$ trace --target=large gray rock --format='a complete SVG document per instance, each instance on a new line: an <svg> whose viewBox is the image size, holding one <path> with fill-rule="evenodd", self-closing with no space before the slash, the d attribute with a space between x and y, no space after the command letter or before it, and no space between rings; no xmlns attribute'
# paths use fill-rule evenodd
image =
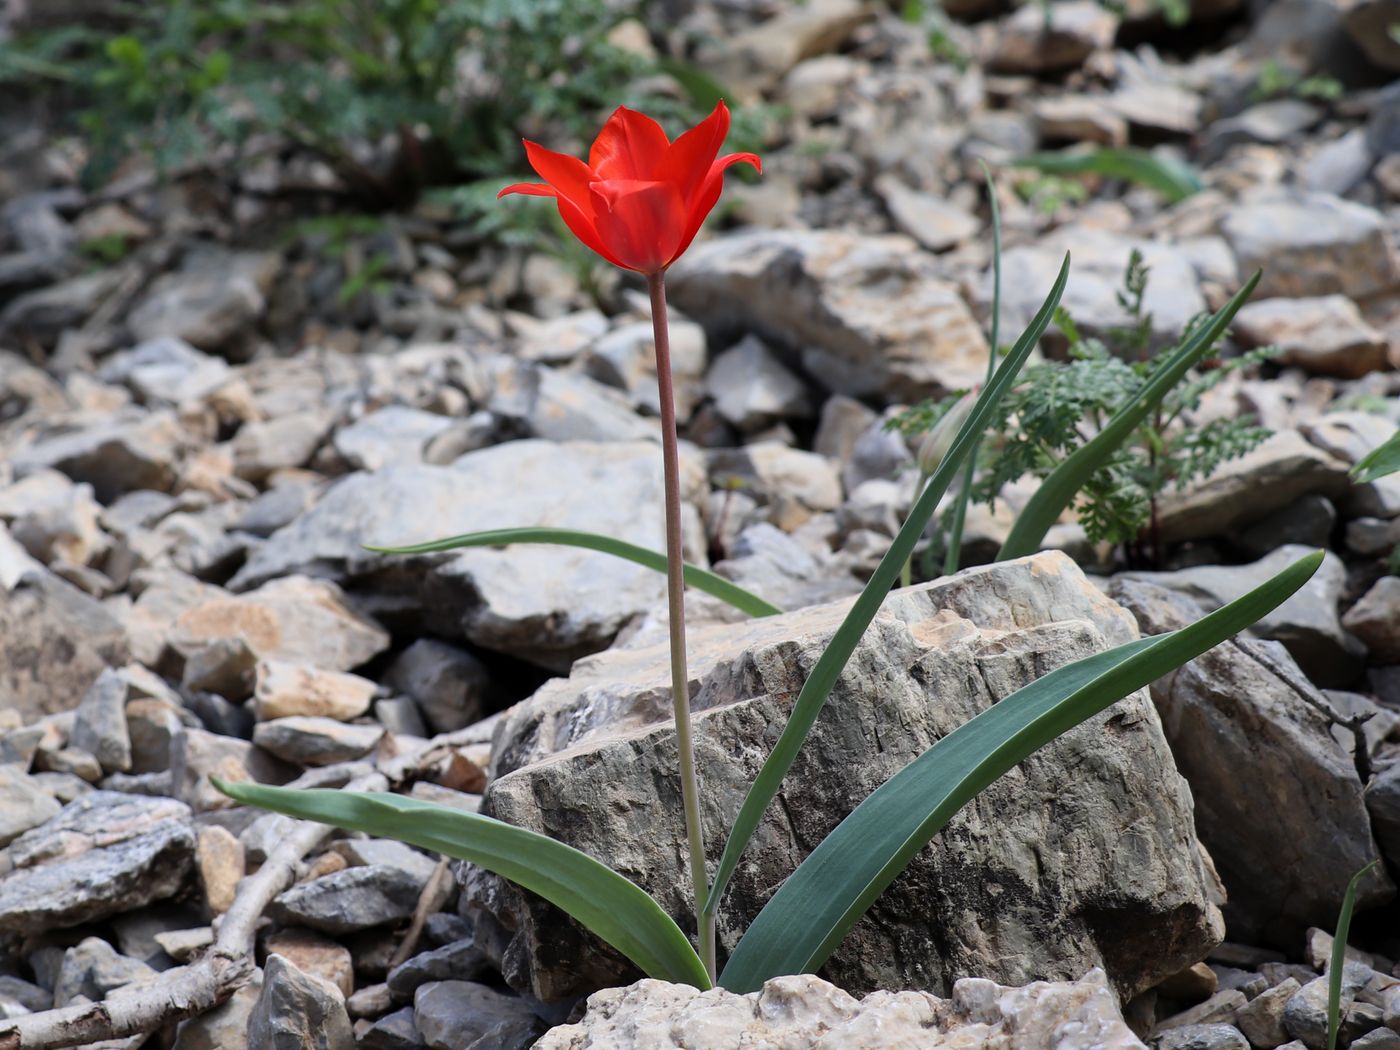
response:
<svg viewBox="0 0 1400 1050"><path fill-rule="evenodd" d="M1229 892L1225 911L1232 937L1254 944L1256 939L1282 947L1296 947L1309 926L1330 924L1351 874L1379 856L1353 760L1331 735L1329 720L1305 698L1318 696L1291 658L1276 644L1242 639L1219 646L1153 684L1151 691L1178 765L1191 786L1197 828ZM1189 599L1152 584L1119 577L1112 593L1135 614L1144 632L1156 635L1199 619L1202 609ZM1362 883L1357 906L1366 907L1388 900L1396 890L1388 875L1378 870Z"/></svg>
<svg viewBox="0 0 1400 1050"><path fill-rule="evenodd" d="M334 935L342 935L405 919L412 915L425 880L409 872L385 865L365 865L346 868L294 886L275 898L268 910L272 917L287 925L300 925Z"/></svg>
<svg viewBox="0 0 1400 1050"><path fill-rule="evenodd" d="M1131 995L1198 959L1222 934L1195 843L1188 791L1175 771L1150 702L1139 692L1040 752L962 811L857 924L824 971L850 989L946 988L959 973L978 972L1003 980L1071 976L1104 964L1118 988ZM1048 670L1135 636L1129 616L1091 586L1067 556L1049 552L894 593L859 647L745 856L719 914L720 943L728 952L773 890L858 801L957 725ZM570 680L555 680L504 716L493 753L495 773L482 811L574 845L612 864L647 889L680 922L690 910L669 711L666 647L612 651L579 664ZM813 662L847 611L845 601L742 624L694 630L688 652L705 820L710 829L728 826ZM492 877L467 869L467 896L516 933L504 959L507 979L547 1000L617 982L633 971L553 910ZM1125 851L1120 829L1133 827L1133 848Z"/></svg>
<svg viewBox="0 0 1400 1050"><path fill-rule="evenodd" d="M902 236L874 237L827 231L755 231L695 246L672 268L669 287L675 303L710 329L712 342L722 346L747 330L800 351L804 368L831 389L855 396L874 395L905 401L974 385L985 375L987 346L980 329L952 283L941 277L936 260Z"/></svg>
<svg viewBox="0 0 1400 1050"><path fill-rule="evenodd" d="M1257 621L1247 632L1255 637L1282 642L1310 679L1323 686L1338 687L1350 684L1360 672L1366 648L1343 628L1339 615L1339 605L1347 574L1341 559L1329 551L1316 573L1292 597ZM1287 545L1246 566L1196 566L1168 572L1132 571L1121 573L1114 579L1147 581L1188 596L1209 612L1247 593L1313 550L1300 545Z"/></svg>
<svg viewBox="0 0 1400 1050"><path fill-rule="evenodd" d="M665 580L660 574L604 554L566 547L522 546L410 558L373 554L363 544L410 544L476 530L544 524L601 532L659 550L663 545L661 462L657 445L639 442L563 443L529 440L511 442L465 455L449 466L402 466L349 477L332 488L317 505L258 549L230 585L237 589L293 572L336 577L371 604L422 633L465 636L471 642L562 670L580 655L606 647L629 620L664 603ZM693 500L703 492L703 473L689 456L681 461L685 496Z"/></svg>
<svg viewBox="0 0 1400 1050"><path fill-rule="evenodd" d="M190 439L171 411L138 412L123 410L67 420L41 430L14 450L10 460L19 477L47 468L58 470L75 481L89 483L100 501L107 505L127 492L142 490L168 491L176 484L178 463Z"/></svg>
<svg viewBox="0 0 1400 1050"><path fill-rule="evenodd" d="M903 1048L923 1050L1000 1048L1004 1050L1142 1050L1143 1046L1124 1021L1103 973L1095 970L1076 981L1032 983L1020 988L1001 987L987 979L958 979L947 1001L921 991L876 991L860 1000L811 974L781 977L768 981L760 991L741 996L719 989L702 993L692 987L651 980L595 993L588 1001L588 1011L578 1023L552 1028L536 1046L538 1050L659 1050L663 1046L683 1046L691 1050L728 1050L741 1046L821 1050L844 1048Z"/></svg>
<svg viewBox="0 0 1400 1050"><path fill-rule="evenodd" d="M15 869L0 877L0 932L40 933L99 920L173 896L182 889L192 867L196 840L188 807L176 800L94 791L69 804L54 818L18 837L8 848Z"/></svg>
<svg viewBox="0 0 1400 1050"><path fill-rule="evenodd" d="M544 1025L523 999L496 991L484 985L469 981L435 981L420 986L414 995L414 1022L425 1043L434 1050L527 1050L543 1031Z"/></svg>
<svg viewBox="0 0 1400 1050"><path fill-rule="evenodd" d="M1278 296L1321 296L1340 293L1358 300L1393 288L1400 280L1400 264L1386 233L1384 217L1373 208L1324 193L1264 187L1246 196L1239 204L1226 211L1220 230L1232 246L1243 272L1264 271L1256 295L1261 299Z"/></svg>
<svg viewBox="0 0 1400 1050"><path fill-rule="evenodd" d="M1355 303L1343 295L1328 295L1314 298L1287 298L1265 299L1246 304L1237 315L1234 326L1237 334L1243 341L1256 346L1275 344L1281 347L1280 362L1299 366L1311 373L1356 378L1387 367L1387 342L1383 333L1367 323Z"/></svg>

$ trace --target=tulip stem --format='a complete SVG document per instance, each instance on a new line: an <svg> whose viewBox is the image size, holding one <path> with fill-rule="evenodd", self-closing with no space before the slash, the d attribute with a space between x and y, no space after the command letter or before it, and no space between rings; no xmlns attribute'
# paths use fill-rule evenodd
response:
<svg viewBox="0 0 1400 1050"><path fill-rule="evenodd" d="M716 978L715 917L703 915L702 907L708 896L706 857L689 706L684 609L683 548L678 440L663 270L648 275L655 343L662 434L668 591L668 612L673 702L684 810L697 921L700 956L712 983Z"/></svg>

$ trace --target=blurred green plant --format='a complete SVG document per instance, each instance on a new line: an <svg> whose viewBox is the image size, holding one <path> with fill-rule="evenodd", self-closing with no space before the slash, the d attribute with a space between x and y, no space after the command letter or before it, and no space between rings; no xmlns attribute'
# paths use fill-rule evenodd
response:
<svg viewBox="0 0 1400 1050"><path fill-rule="evenodd" d="M661 115L692 116L694 81L677 94L657 85L658 64L613 44L608 34L641 5L597 0L324 0L149 0L118 8L125 29L118 35L75 25L21 37L0 46L0 85L51 84L71 95L90 146L89 180L98 182L134 151L150 152L164 170L207 157L218 144L247 145L257 133L275 132L323 160L338 174L362 207L377 209L405 204L427 186L503 176L524 167L519 134L579 138L618 102L644 103Z"/></svg>
<svg viewBox="0 0 1400 1050"><path fill-rule="evenodd" d="M1093 175L1121 180L1148 187L1161 195L1169 203L1177 203L1202 189L1203 185L1198 172L1187 163L1139 148L1127 147L1117 148L1103 147L1084 151L1043 152L1027 156L1015 162L1015 166L1033 169L1041 173L1046 187L1062 187L1065 183L1078 187L1076 191L1058 190L1063 200L1078 201L1087 198L1088 190L1071 175ZM1028 200L1046 192L1039 182L1030 182L1022 193Z"/></svg>
<svg viewBox="0 0 1400 1050"><path fill-rule="evenodd" d="M1254 84L1249 93L1249 101L1254 104L1282 97L1293 97L1306 100L1335 101L1343 96L1344 88L1340 81L1333 77L1322 74L1308 75L1271 57L1260 64Z"/></svg>
<svg viewBox="0 0 1400 1050"><path fill-rule="evenodd" d="M1068 341L1067 361L1047 361L1030 367L993 415L971 499L992 505L1004 486L1028 475L1043 482L1040 491L1023 513L999 556L1016 557L1038 548L1048 524L1072 503L1090 541L1120 544L1135 563L1159 564L1162 551L1157 528L1159 499L1170 486L1182 488L1259 445L1270 433L1248 417L1212 420L1189 427L1182 417L1199 406L1203 395L1232 372L1256 366L1278 352L1267 346L1229 360L1216 360L1209 370L1196 370L1255 285L1253 281L1215 316L1194 318L1176 345L1158 354L1152 350L1153 319L1143 306L1150 272L1139 252L1132 252L1117 297L1131 323L1106 332L1103 339L1085 337L1066 310L1058 309L1055 323ZM919 433L942 405L916 405L888 424L909 433ZM1094 440L1112 426L1106 441Z"/></svg>

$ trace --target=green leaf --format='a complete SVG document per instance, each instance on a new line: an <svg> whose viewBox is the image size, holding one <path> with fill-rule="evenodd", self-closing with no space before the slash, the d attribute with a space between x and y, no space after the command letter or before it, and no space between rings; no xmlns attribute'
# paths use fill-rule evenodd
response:
<svg viewBox="0 0 1400 1050"><path fill-rule="evenodd" d="M664 574L667 570L665 554L612 537L579 530L539 527L523 527L476 532L404 547L366 546L369 551L392 554L426 554L465 548L502 546L519 543L554 544L572 546L614 555ZM684 567L684 580L687 585L720 599L755 618L781 614L783 610L713 572L687 562Z"/></svg>
<svg viewBox="0 0 1400 1050"><path fill-rule="evenodd" d="M541 835L482 815L388 793L355 793L332 790L300 790L211 779L218 789L236 801L296 817L394 839L479 865L549 900L631 960L650 977L705 989L711 987L706 972L690 942L665 911L640 887L582 852Z"/></svg>
<svg viewBox="0 0 1400 1050"><path fill-rule="evenodd" d="M1345 956L1357 891L1361 882L1381 861L1373 861L1356 872L1348 883L1338 917L1328 971L1328 996L1327 1009L1328 1031L1328 1050L1336 1050L1340 1024L1340 1005L1341 987L1345 964Z"/></svg>
<svg viewBox="0 0 1400 1050"><path fill-rule="evenodd" d="M774 976L814 971L824 963L859 918L911 860L966 803L1025 758L1091 716L1256 622L1300 588L1322 563L1323 551L1299 560L1256 589L1180 631L1135 641L1054 670L958 727L867 797L808 857L778 889L740 940L719 981L721 986L738 993L753 991Z"/></svg>
<svg viewBox="0 0 1400 1050"><path fill-rule="evenodd" d="M1142 149L1129 148L1101 148L1086 152L1049 152L1033 154L1016 161L1016 166L1031 168L1049 174L1092 174L1122 179L1149 187L1164 196L1169 203L1176 203L1200 191L1204 187L1197 172L1190 165L1161 157Z"/></svg>
<svg viewBox="0 0 1400 1050"><path fill-rule="evenodd" d="M787 723L746 796L726 842L703 912L713 914L748 842L790 768L845 665L894 584L946 490L979 439L998 401L1004 396L1053 316L1069 276L1068 254L1046 301L1003 361L983 391L949 451L930 479L892 544L809 675L794 704Z"/></svg>
<svg viewBox="0 0 1400 1050"><path fill-rule="evenodd" d="M1359 484L1369 483L1386 476L1400 471L1400 430L1394 435L1360 460L1352 469L1353 478Z"/></svg>
<svg viewBox="0 0 1400 1050"><path fill-rule="evenodd" d="M1046 533L1089 481L1113 456L1118 449L1223 334L1238 311L1253 292L1262 276L1257 272L1236 295L1186 341L1113 417L1095 437L1066 458L1041 484L1022 510L998 553L997 560L1005 560L1030 554L1039 549Z"/></svg>

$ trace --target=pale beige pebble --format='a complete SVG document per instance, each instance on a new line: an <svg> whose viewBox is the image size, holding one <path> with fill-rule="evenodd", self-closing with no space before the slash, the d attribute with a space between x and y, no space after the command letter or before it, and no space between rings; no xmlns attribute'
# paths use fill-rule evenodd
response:
<svg viewBox="0 0 1400 1050"><path fill-rule="evenodd" d="M1234 1023L1245 1036L1256 1050L1270 1050L1288 1040L1288 1035L1283 1023L1283 1014L1288 1001L1302 987L1297 980L1291 977L1258 995L1236 1011Z"/></svg>
<svg viewBox="0 0 1400 1050"><path fill-rule="evenodd" d="M1218 979L1216 973L1205 962L1199 962L1171 976L1158 985L1156 990L1162 996L1183 1002L1193 1003L1202 1001L1215 994L1218 989Z"/></svg>
<svg viewBox="0 0 1400 1050"><path fill-rule="evenodd" d="M216 915L225 913L234 903L238 884L245 871L245 855L243 846L239 839L223 827L211 824L200 828L196 846L196 866L209 910Z"/></svg>
<svg viewBox="0 0 1400 1050"><path fill-rule="evenodd" d="M343 870L350 865L342 854L334 851L327 851L316 857L306 868L305 874L299 878L297 882L307 882Z"/></svg>
<svg viewBox="0 0 1400 1050"><path fill-rule="evenodd" d="M301 664L277 660L262 660L257 665L254 693L254 713L259 722L291 716L321 716L347 721L365 714L378 688L374 682L353 674L327 671Z"/></svg>
<svg viewBox="0 0 1400 1050"><path fill-rule="evenodd" d="M279 930L266 938L265 947L267 954L281 955L303 972L323 979L338 989L344 997L349 998L354 989L353 957L347 947L323 935L310 930L295 927Z"/></svg>
<svg viewBox="0 0 1400 1050"><path fill-rule="evenodd" d="M153 939L171 958L180 963L187 962L199 952L213 944L214 938L213 927L206 926L183 930L164 931L154 934Z"/></svg>
<svg viewBox="0 0 1400 1050"><path fill-rule="evenodd" d="M380 983L360 988L347 997L347 1011L353 1018L375 1018L390 1011L393 1003L387 983Z"/></svg>

